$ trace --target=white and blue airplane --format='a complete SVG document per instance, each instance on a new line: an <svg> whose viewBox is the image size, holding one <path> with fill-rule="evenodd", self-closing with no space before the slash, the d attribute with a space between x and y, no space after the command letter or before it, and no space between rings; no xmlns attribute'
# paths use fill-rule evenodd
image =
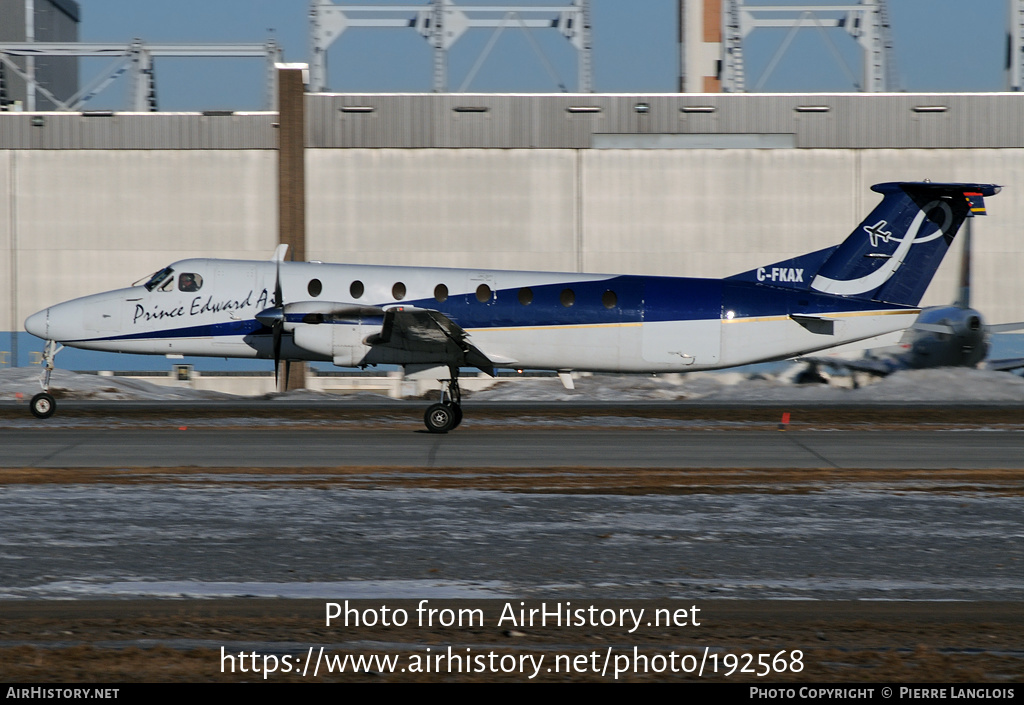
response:
<svg viewBox="0 0 1024 705"><path fill-rule="evenodd" d="M32 399L31 410L40 419L52 415L57 405L47 389L54 357L61 345L111 352L324 361L343 367L402 365L409 373L437 373L441 400L425 410L426 429L443 434L462 421L459 368L476 368L493 375L496 368L633 373L677 372L714 369L790 358L905 329L919 314L918 304L962 222L1000 189L998 185L924 182L880 183L872 187L883 199L842 244L721 279L332 264L284 261L286 246L279 246L271 262L189 259L173 263L137 285L56 304L27 318L26 331L45 340L43 391Z"/></svg>

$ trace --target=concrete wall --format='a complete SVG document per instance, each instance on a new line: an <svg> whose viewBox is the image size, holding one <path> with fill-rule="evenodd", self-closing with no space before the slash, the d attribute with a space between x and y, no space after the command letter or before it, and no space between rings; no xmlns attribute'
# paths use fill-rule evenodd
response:
<svg viewBox="0 0 1024 705"><path fill-rule="evenodd" d="M1024 280L1015 275L1024 265L1024 237L1017 226L1024 221L1024 201L1014 191L1024 188L1024 150L758 150L388 150L309 150L307 164L309 257L329 261L634 273L720 277L841 242L879 200L869 187L881 181L926 179L995 182L1006 186L1004 192L988 201L990 215L977 221L974 249L975 303L993 322L1024 320ZM925 299L926 305L952 302L955 294L959 250L945 262Z"/></svg>
<svg viewBox="0 0 1024 705"><path fill-rule="evenodd" d="M577 212L581 201L578 185L579 156L577 150L476 150L331 149L307 151L307 245L310 258L338 262L574 271L577 267Z"/></svg>
<svg viewBox="0 0 1024 705"><path fill-rule="evenodd" d="M266 150L208 151L20 150L0 152L0 182L5 214L0 229L4 259L14 250L15 271L1 296L18 298L13 327L18 330L26 316L52 303L129 284L177 259L198 254L214 257L256 256L267 259L276 241L276 154ZM0 315L0 330L12 330L11 305L6 305Z"/></svg>

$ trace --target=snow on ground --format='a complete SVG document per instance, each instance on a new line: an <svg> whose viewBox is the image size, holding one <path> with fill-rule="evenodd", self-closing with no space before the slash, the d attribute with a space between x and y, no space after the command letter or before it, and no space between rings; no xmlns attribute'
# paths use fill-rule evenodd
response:
<svg viewBox="0 0 1024 705"><path fill-rule="evenodd" d="M162 386L141 380L76 373L55 368L50 379L51 392L60 399L167 401L197 399L231 399L236 397L223 393ZM40 385L41 367L25 367L0 369L0 400L28 399L43 390Z"/></svg>
<svg viewBox="0 0 1024 705"><path fill-rule="evenodd" d="M812 402L887 403L1024 402L1024 379L1008 373L962 368L939 368L899 372L856 389L847 388L849 378L833 378L834 385L795 385L784 375L752 375L733 371L657 375L581 375L575 381L576 390L566 390L556 377L501 379L490 389L465 396L477 401L580 401L589 402L699 400L714 402ZM58 369L53 372L51 386L59 398L70 399L167 401L197 399L238 399L227 394L176 387L159 386L142 380L75 373ZM41 389L39 385L40 367L0 369L0 400L29 399ZM304 396L323 398L322 392L290 392L286 397Z"/></svg>
<svg viewBox="0 0 1024 705"><path fill-rule="evenodd" d="M497 401L501 400L568 401L576 399L590 401L671 400L701 400L717 402L767 401L856 403L893 402L925 403L932 402L1024 402L1024 379L1007 373L963 368L937 368L935 369L902 371L856 389L838 385L849 380L834 380L837 385L796 385L776 376L750 376L735 372L676 374L653 376L599 375L579 377L575 382L576 390L565 390L556 378L540 378L499 383L494 388L472 395L473 400Z"/></svg>

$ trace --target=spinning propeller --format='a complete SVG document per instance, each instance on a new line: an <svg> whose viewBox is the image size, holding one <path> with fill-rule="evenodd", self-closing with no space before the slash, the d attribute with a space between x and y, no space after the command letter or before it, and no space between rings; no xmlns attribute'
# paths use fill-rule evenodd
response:
<svg viewBox="0 0 1024 705"><path fill-rule="evenodd" d="M280 265L284 258L288 246L282 243L276 250L273 258L276 263L276 268L274 292L274 306L258 313L255 317L258 322L272 331L275 380L275 386L281 391L278 378L281 359L281 341L286 320L280 274ZM287 389L290 370L290 360L284 360L284 388Z"/></svg>

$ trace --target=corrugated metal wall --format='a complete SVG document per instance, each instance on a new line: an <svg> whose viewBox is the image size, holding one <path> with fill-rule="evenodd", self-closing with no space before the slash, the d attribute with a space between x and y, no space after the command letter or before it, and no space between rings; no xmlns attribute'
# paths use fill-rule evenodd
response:
<svg viewBox="0 0 1024 705"><path fill-rule="evenodd" d="M796 148L934 148L943 149L1024 147L1024 93L986 94L857 94L716 94L620 95L572 94L534 95L463 94L320 94L307 96L308 146L312 148L409 148L585 149L592 147L594 134L764 134L794 135ZM0 113L0 149L274 149L276 115L272 113L202 114L145 113L51 114L39 115Z"/></svg>
<svg viewBox="0 0 1024 705"><path fill-rule="evenodd" d="M795 134L797 148L992 148L1024 147L1024 93L1001 94L847 94L761 95L740 94L688 95L526 95L508 96L484 94L318 95L309 98L310 148L590 148L595 134Z"/></svg>
<svg viewBox="0 0 1024 705"><path fill-rule="evenodd" d="M63 150L198 150L276 149L276 113L201 114L195 113L114 113L99 111L94 113L0 113L0 149Z"/></svg>

